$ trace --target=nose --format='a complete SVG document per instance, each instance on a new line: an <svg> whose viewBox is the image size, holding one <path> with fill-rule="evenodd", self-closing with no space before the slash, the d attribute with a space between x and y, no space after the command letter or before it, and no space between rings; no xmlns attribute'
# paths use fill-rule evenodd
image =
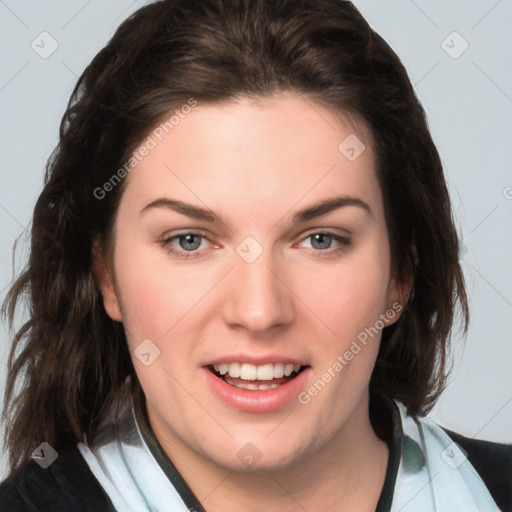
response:
<svg viewBox="0 0 512 512"><path fill-rule="evenodd" d="M295 319L296 312L293 301L293 293L282 270L276 265L271 256L265 252L255 261L248 263L236 255L234 267L228 278L229 282L223 310L224 321L233 328L246 330L253 335L264 336L291 324Z"/></svg>

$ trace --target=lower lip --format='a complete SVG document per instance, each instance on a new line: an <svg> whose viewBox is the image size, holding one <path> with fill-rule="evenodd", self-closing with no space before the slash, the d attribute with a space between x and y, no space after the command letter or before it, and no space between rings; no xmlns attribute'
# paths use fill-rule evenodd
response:
<svg viewBox="0 0 512 512"><path fill-rule="evenodd" d="M278 410L297 400L298 395L304 387L305 382L311 369L309 367L304 369L292 380L273 389L261 390L250 390L238 388L228 384L223 379L216 377L208 368L202 367L208 384L216 395L220 397L225 403L234 408L245 412L260 413L266 413Z"/></svg>

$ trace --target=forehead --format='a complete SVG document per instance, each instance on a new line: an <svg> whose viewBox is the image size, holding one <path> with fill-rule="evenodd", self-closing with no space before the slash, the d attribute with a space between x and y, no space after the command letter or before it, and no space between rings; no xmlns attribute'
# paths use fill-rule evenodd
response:
<svg viewBox="0 0 512 512"><path fill-rule="evenodd" d="M374 154L370 137L364 123L298 96L283 94L275 97L255 100L246 99L217 104L199 104L174 117L173 124L165 122L172 116L172 112L157 124L135 152L140 153L144 146L151 147L129 174L125 192L126 200L143 206L159 196L170 196L206 204L212 208L241 207L247 213L261 213L266 200L269 209L279 213L302 200L321 198L339 193L362 196L366 202L380 202L380 193L375 172Z"/></svg>

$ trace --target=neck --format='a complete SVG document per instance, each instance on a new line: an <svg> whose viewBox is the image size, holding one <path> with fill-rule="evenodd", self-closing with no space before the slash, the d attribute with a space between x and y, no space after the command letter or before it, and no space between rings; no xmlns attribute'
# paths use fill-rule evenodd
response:
<svg viewBox="0 0 512 512"><path fill-rule="evenodd" d="M242 510L250 511L317 510L320 504L323 510L345 510L374 511L381 492L387 468L389 451L387 444L377 437L370 424L367 394L356 407L341 430L317 450L284 468L268 471L234 472L215 464L173 439L162 439L155 433L163 449L208 512L222 511L226 512Z"/></svg>

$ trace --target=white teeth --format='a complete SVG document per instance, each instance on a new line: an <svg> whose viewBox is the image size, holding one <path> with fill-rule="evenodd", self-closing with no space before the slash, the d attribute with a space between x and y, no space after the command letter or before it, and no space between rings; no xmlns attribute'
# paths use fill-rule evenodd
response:
<svg viewBox="0 0 512 512"><path fill-rule="evenodd" d="M257 366L257 380L271 380L274 378L273 375L273 365L272 363L261 366Z"/></svg>
<svg viewBox="0 0 512 512"><path fill-rule="evenodd" d="M273 389L280 386L277 384L268 384L264 383L258 384L251 382L236 381L236 382L232 381L228 378L227 380L228 384L241 389L245 389L254 391L257 390L264 390Z"/></svg>
<svg viewBox="0 0 512 512"><path fill-rule="evenodd" d="M240 368L240 378L244 380L256 380L257 376L257 368L255 365L247 363L243 363Z"/></svg>
<svg viewBox="0 0 512 512"><path fill-rule="evenodd" d="M280 363L278 363L273 365L273 377L276 378L282 378L284 375L284 364Z"/></svg>
<svg viewBox="0 0 512 512"><path fill-rule="evenodd" d="M263 381L270 381L272 380L290 376L293 372L297 373L300 371L301 365L297 364L269 363L259 366L248 363L242 363L235 362L231 363L222 363L213 365L214 370L224 376L226 374L233 378L239 378L243 380L252 381L258 380Z"/></svg>
<svg viewBox="0 0 512 512"><path fill-rule="evenodd" d="M240 376L240 364L238 363L232 363L230 364L229 365L229 371L228 369L229 376L233 377L234 378L239 378Z"/></svg>

